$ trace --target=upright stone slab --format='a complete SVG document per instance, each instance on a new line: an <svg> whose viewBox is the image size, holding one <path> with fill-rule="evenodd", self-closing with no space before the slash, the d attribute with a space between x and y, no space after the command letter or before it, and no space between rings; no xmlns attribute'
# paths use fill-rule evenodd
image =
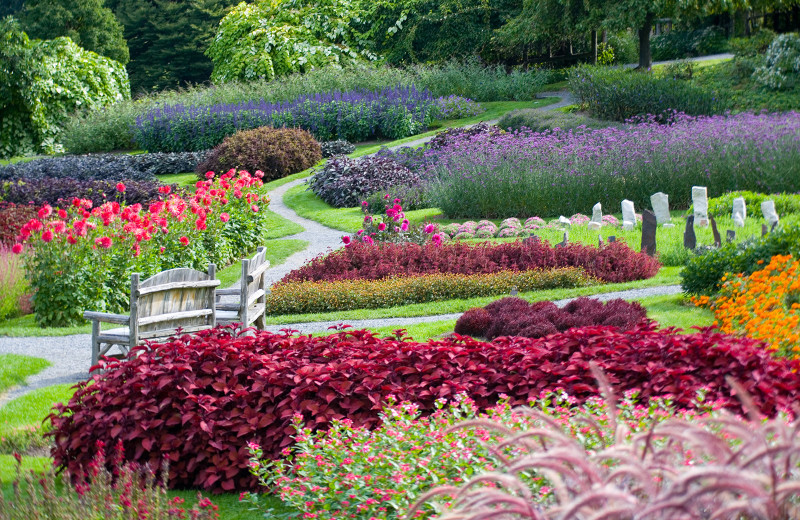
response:
<svg viewBox="0 0 800 520"><path fill-rule="evenodd" d="M688 249L694 250L697 246L696 239L696 235L694 229L694 215L690 215L687 219L686 227L684 234L684 247Z"/></svg>
<svg viewBox="0 0 800 520"><path fill-rule="evenodd" d="M762 214L769 224L771 228L779 222L779 217L777 213L775 208L775 204L773 200L768 200L761 203Z"/></svg>
<svg viewBox="0 0 800 520"><path fill-rule="evenodd" d="M568 232L565 231L564 233L563 240L562 242L555 245L554 247L557 248L561 248L566 247L566 246L568 242Z"/></svg>
<svg viewBox="0 0 800 520"><path fill-rule="evenodd" d="M642 231L641 250L645 252L650 256L654 256L656 252L656 232L658 224L655 213L649 210L644 210L642 215L643 219L642 224Z"/></svg>
<svg viewBox="0 0 800 520"><path fill-rule="evenodd" d="M624 230L631 230L635 228L636 224L636 219L634 203L631 201L626 199L622 201L621 205L623 220L622 226Z"/></svg>
<svg viewBox="0 0 800 520"><path fill-rule="evenodd" d="M736 232L733 230L727 230L726 233L726 243L730 243L734 241L736 236Z"/></svg>
<svg viewBox="0 0 800 520"><path fill-rule="evenodd" d="M571 222L570 219L562 215L562 216L559 217L559 224L565 225L567 226L571 226Z"/></svg>
<svg viewBox="0 0 800 520"><path fill-rule="evenodd" d="M588 225L588 229L597 231L601 229L602 225L602 207L600 202L594 205L591 220Z"/></svg>
<svg viewBox="0 0 800 520"><path fill-rule="evenodd" d="M711 224L715 247L719 248L721 245L721 237L717 227L716 222L713 216L709 216Z"/></svg>
<svg viewBox="0 0 800 520"><path fill-rule="evenodd" d="M668 195L662 192L658 192L650 197L652 207L658 223L660 225L670 223L671 217L669 210L669 206Z"/></svg>
<svg viewBox="0 0 800 520"><path fill-rule="evenodd" d="M739 197L733 200L732 217L735 227L744 227L746 218L746 202L743 197Z"/></svg>
<svg viewBox="0 0 800 520"><path fill-rule="evenodd" d="M692 198L694 209L694 220L695 224L704 227L709 225L708 217L708 208L707 187L695 186L692 189Z"/></svg>

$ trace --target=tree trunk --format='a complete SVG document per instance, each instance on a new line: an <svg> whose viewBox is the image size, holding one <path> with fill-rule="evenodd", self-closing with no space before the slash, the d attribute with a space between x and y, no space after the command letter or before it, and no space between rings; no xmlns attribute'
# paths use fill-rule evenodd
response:
<svg viewBox="0 0 800 520"><path fill-rule="evenodd" d="M598 45L597 31L593 30L590 37L591 39L591 56L593 65L597 65L598 59L598 53L597 49Z"/></svg>
<svg viewBox="0 0 800 520"><path fill-rule="evenodd" d="M643 71L650 70L652 63L650 41L650 36L652 25L654 18L654 14L648 14L642 27L638 28L639 42L639 64L637 68Z"/></svg>

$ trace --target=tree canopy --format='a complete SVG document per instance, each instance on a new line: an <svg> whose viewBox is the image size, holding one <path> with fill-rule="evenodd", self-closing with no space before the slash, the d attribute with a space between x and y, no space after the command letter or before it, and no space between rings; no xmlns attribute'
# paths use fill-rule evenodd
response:
<svg viewBox="0 0 800 520"><path fill-rule="evenodd" d="M79 47L70 38L60 37L50 40L30 40L15 19L8 17L0 21L0 142L0 158L29 153L52 153L60 151L57 145L61 127L69 114L80 109L95 110L130 97L129 85L125 68L119 62Z"/></svg>
<svg viewBox="0 0 800 520"><path fill-rule="evenodd" d="M129 60L129 51L123 35L122 27L111 10L103 5L103 0L25 0L23 8L18 12L18 18L24 31L32 38L51 39L62 36L68 37L75 43L85 49L126 64Z"/></svg>
<svg viewBox="0 0 800 520"><path fill-rule="evenodd" d="M342 66L361 60L373 59L377 56L369 52L353 28L358 21L359 12L350 0L261 0L251 4L242 3L235 7L220 23L218 31L206 53L214 63L212 81L219 82L239 80L269 79L295 72L302 72L325 66Z"/></svg>

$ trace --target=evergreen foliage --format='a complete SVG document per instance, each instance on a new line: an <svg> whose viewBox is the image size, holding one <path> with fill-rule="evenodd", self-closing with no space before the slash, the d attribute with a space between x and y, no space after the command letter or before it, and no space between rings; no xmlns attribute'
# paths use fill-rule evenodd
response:
<svg viewBox="0 0 800 520"><path fill-rule="evenodd" d="M125 64L129 61L129 51L123 35L122 27L111 10L103 5L103 0L26 0L18 16L23 29L30 37L44 40L64 36L68 37L80 47Z"/></svg>
<svg viewBox="0 0 800 520"><path fill-rule="evenodd" d="M191 83L204 83L211 77L212 63L204 54L211 42L219 22L231 6L236 4L238 0L106 0L124 27L124 34L129 46L131 60L128 66L132 90L136 94L180 86Z"/></svg>

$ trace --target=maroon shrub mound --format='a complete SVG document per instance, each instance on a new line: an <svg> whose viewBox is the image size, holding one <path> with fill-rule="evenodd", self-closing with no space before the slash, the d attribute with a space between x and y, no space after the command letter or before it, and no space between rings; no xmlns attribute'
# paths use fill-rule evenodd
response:
<svg viewBox="0 0 800 520"><path fill-rule="evenodd" d="M367 331L342 332L324 338L257 332L254 337L232 337L227 329L217 329L134 350L134 356L125 361L104 360L106 371L81 384L67 405L59 404L51 416L54 462L75 474L91 465L97 440L113 446L119 439L129 460L154 467L168 459L171 487L198 487L215 491L257 489L257 483L248 471L247 441L258 442L269 456L278 457L292 442L292 417L298 413L311 428L325 428L333 419L347 417L357 426L375 427L387 395L418 403L424 414L435 410L435 400L466 392L482 408L495 404L501 394L507 394L514 405L526 404L544 391L563 388L580 402L599 393L589 368L590 361L596 362L619 392L637 388L644 402L655 396L670 395L677 407L691 407L701 386L708 389L707 398L739 411L740 406L725 380L728 375L740 382L763 413L771 414L796 402L800 391L799 361L772 359L760 342L705 331L683 336L646 322L625 333L613 327L576 328L540 339L504 337L489 343L462 336L422 343L378 337Z"/></svg>
<svg viewBox="0 0 800 520"><path fill-rule="evenodd" d="M513 297L506 297L491 303L484 308L473 308L464 313L457 321L455 327L455 333L482 337L490 340L502 336L520 336L530 338L537 338L576 327L605 325L618 327L624 330L629 329L646 318L646 309L636 302L630 302L620 299L613 299L605 303L594 298L583 297L575 299L562 308L557 307L554 303L547 301L530 304L524 299Z"/></svg>
<svg viewBox="0 0 800 520"><path fill-rule="evenodd" d="M516 242L494 244L488 242L476 245L457 242L440 245L395 244L383 243L371 246L360 242L315 259L286 275L282 281L308 281L362 279L376 280L395 275L413 275L435 273L480 274L494 273L503 270L521 270L567 267L582 267L590 275L606 282L617 283L650 278L656 274L660 266L657 260L643 253L637 253L622 242L613 242L600 247L574 243L562 248L555 248L544 242Z"/></svg>

